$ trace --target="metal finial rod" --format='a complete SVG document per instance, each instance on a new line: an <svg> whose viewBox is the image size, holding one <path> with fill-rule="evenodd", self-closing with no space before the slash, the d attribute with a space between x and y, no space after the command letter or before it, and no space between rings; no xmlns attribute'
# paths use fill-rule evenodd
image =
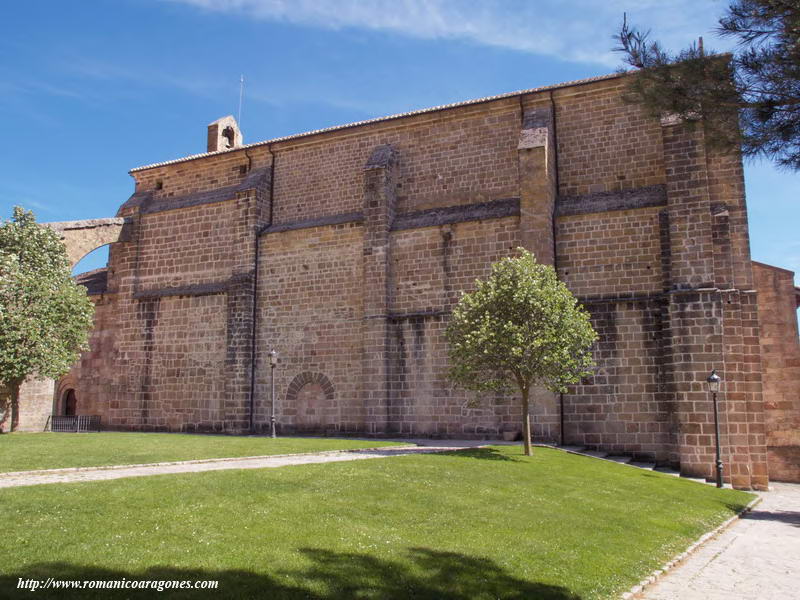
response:
<svg viewBox="0 0 800 600"><path fill-rule="evenodd" d="M240 76L240 91L239 104L237 120L238 126L241 131L241 125L242 121L241 119L243 99L244 79L243 73Z"/></svg>

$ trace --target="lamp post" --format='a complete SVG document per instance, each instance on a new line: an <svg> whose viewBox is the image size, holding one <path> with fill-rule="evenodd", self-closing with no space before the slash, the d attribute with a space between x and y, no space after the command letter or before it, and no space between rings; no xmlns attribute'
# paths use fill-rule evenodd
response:
<svg viewBox="0 0 800 600"><path fill-rule="evenodd" d="M271 371L271 398L270 421L270 434L272 438L276 438L275 400L275 369L277 365L278 355L274 348L270 350L269 355Z"/></svg>
<svg viewBox="0 0 800 600"><path fill-rule="evenodd" d="M721 378L716 373L715 368L706 380L708 388L712 395L713 402L715 430L716 452L716 487L723 488L723 466L720 453L720 437L717 395L720 389Z"/></svg>

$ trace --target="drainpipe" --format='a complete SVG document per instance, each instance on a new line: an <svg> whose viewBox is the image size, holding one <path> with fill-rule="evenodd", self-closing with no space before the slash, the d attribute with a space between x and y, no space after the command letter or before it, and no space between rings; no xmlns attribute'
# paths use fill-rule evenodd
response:
<svg viewBox="0 0 800 600"><path fill-rule="evenodd" d="M549 92L549 96L551 108L553 135L553 156L555 180L555 195L554 204L557 204L560 190L559 176L558 153L556 110L552 88ZM552 235L553 245L554 269L557 269L556 234L556 206L554 205L553 209L554 213L552 219L553 234Z"/></svg>
<svg viewBox="0 0 800 600"><path fill-rule="evenodd" d="M267 150L271 157L270 166L269 211L267 224L255 228L254 245L253 274L253 290L251 324L251 362L249 400L249 431L254 434L254 407L257 349L258 300L258 277L260 257L260 247L259 240L264 231L272 225L274 210L273 211L275 166L275 156L272 150L272 144L267 144ZM251 160L245 149L245 153L251 165Z"/></svg>
<svg viewBox="0 0 800 600"><path fill-rule="evenodd" d="M555 181L555 202L557 205L560 190L559 179L558 156L558 143L557 130L556 107L552 88L549 92L549 97L551 109L553 134L553 154ZM560 445L565 445L564 424L565 419L564 408L564 393L559 393L560 427ZM557 250L556 235L557 231L556 222L556 206L553 206L554 212L552 219L553 260L554 262L553 267L557 270Z"/></svg>

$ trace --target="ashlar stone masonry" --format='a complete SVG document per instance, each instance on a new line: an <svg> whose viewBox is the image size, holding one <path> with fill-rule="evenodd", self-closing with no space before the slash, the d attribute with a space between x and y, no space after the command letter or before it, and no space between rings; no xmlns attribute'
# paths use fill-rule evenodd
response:
<svg viewBox="0 0 800 600"><path fill-rule="evenodd" d="M578 444L679 466L686 475L712 476L714 445L712 404L703 382L713 368L723 376L722 435L727 479L740 488L765 488L775 461L774 477L800 479L797 465L786 459L796 448L800 402L797 378L775 389L762 380L795 350L798 336L765 349L760 338L763 307L750 258L741 157L716 153L705 144L702 125L649 119L637 106L623 103L624 76L613 75L477 100L246 145L232 117L211 123L207 153L131 170L136 191L117 213L127 234L112 244L107 270L85 276L98 306L91 349L56 387L53 410L60 411L65 393L76 390L79 414L98 414L113 429L230 432L264 431L270 423L270 348L280 353L275 382L277 422L281 433L306 432L383 436L494 437L520 430L520 409L512 396L475 396L453 386L446 378L447 356L444 332L453 305L494 262L524 245L549 264L588 308L599 335L596 374L562 395L537 392L534 411L536 440ZM796 294L790 276L767 278L773 304ZM769 332L794 319L793 311L771 311Z"/></svg>

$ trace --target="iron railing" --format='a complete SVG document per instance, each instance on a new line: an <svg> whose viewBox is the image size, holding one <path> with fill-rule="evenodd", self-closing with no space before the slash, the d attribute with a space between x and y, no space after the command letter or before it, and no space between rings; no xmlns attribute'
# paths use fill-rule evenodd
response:
<svg viewBox="0 0 800 600"><path fill-rule="evenodd" d="M85 415L63 416L52 415L50 418L50 431L55 432L99 432L101 424L101 417L97 415Z"/></svg>

